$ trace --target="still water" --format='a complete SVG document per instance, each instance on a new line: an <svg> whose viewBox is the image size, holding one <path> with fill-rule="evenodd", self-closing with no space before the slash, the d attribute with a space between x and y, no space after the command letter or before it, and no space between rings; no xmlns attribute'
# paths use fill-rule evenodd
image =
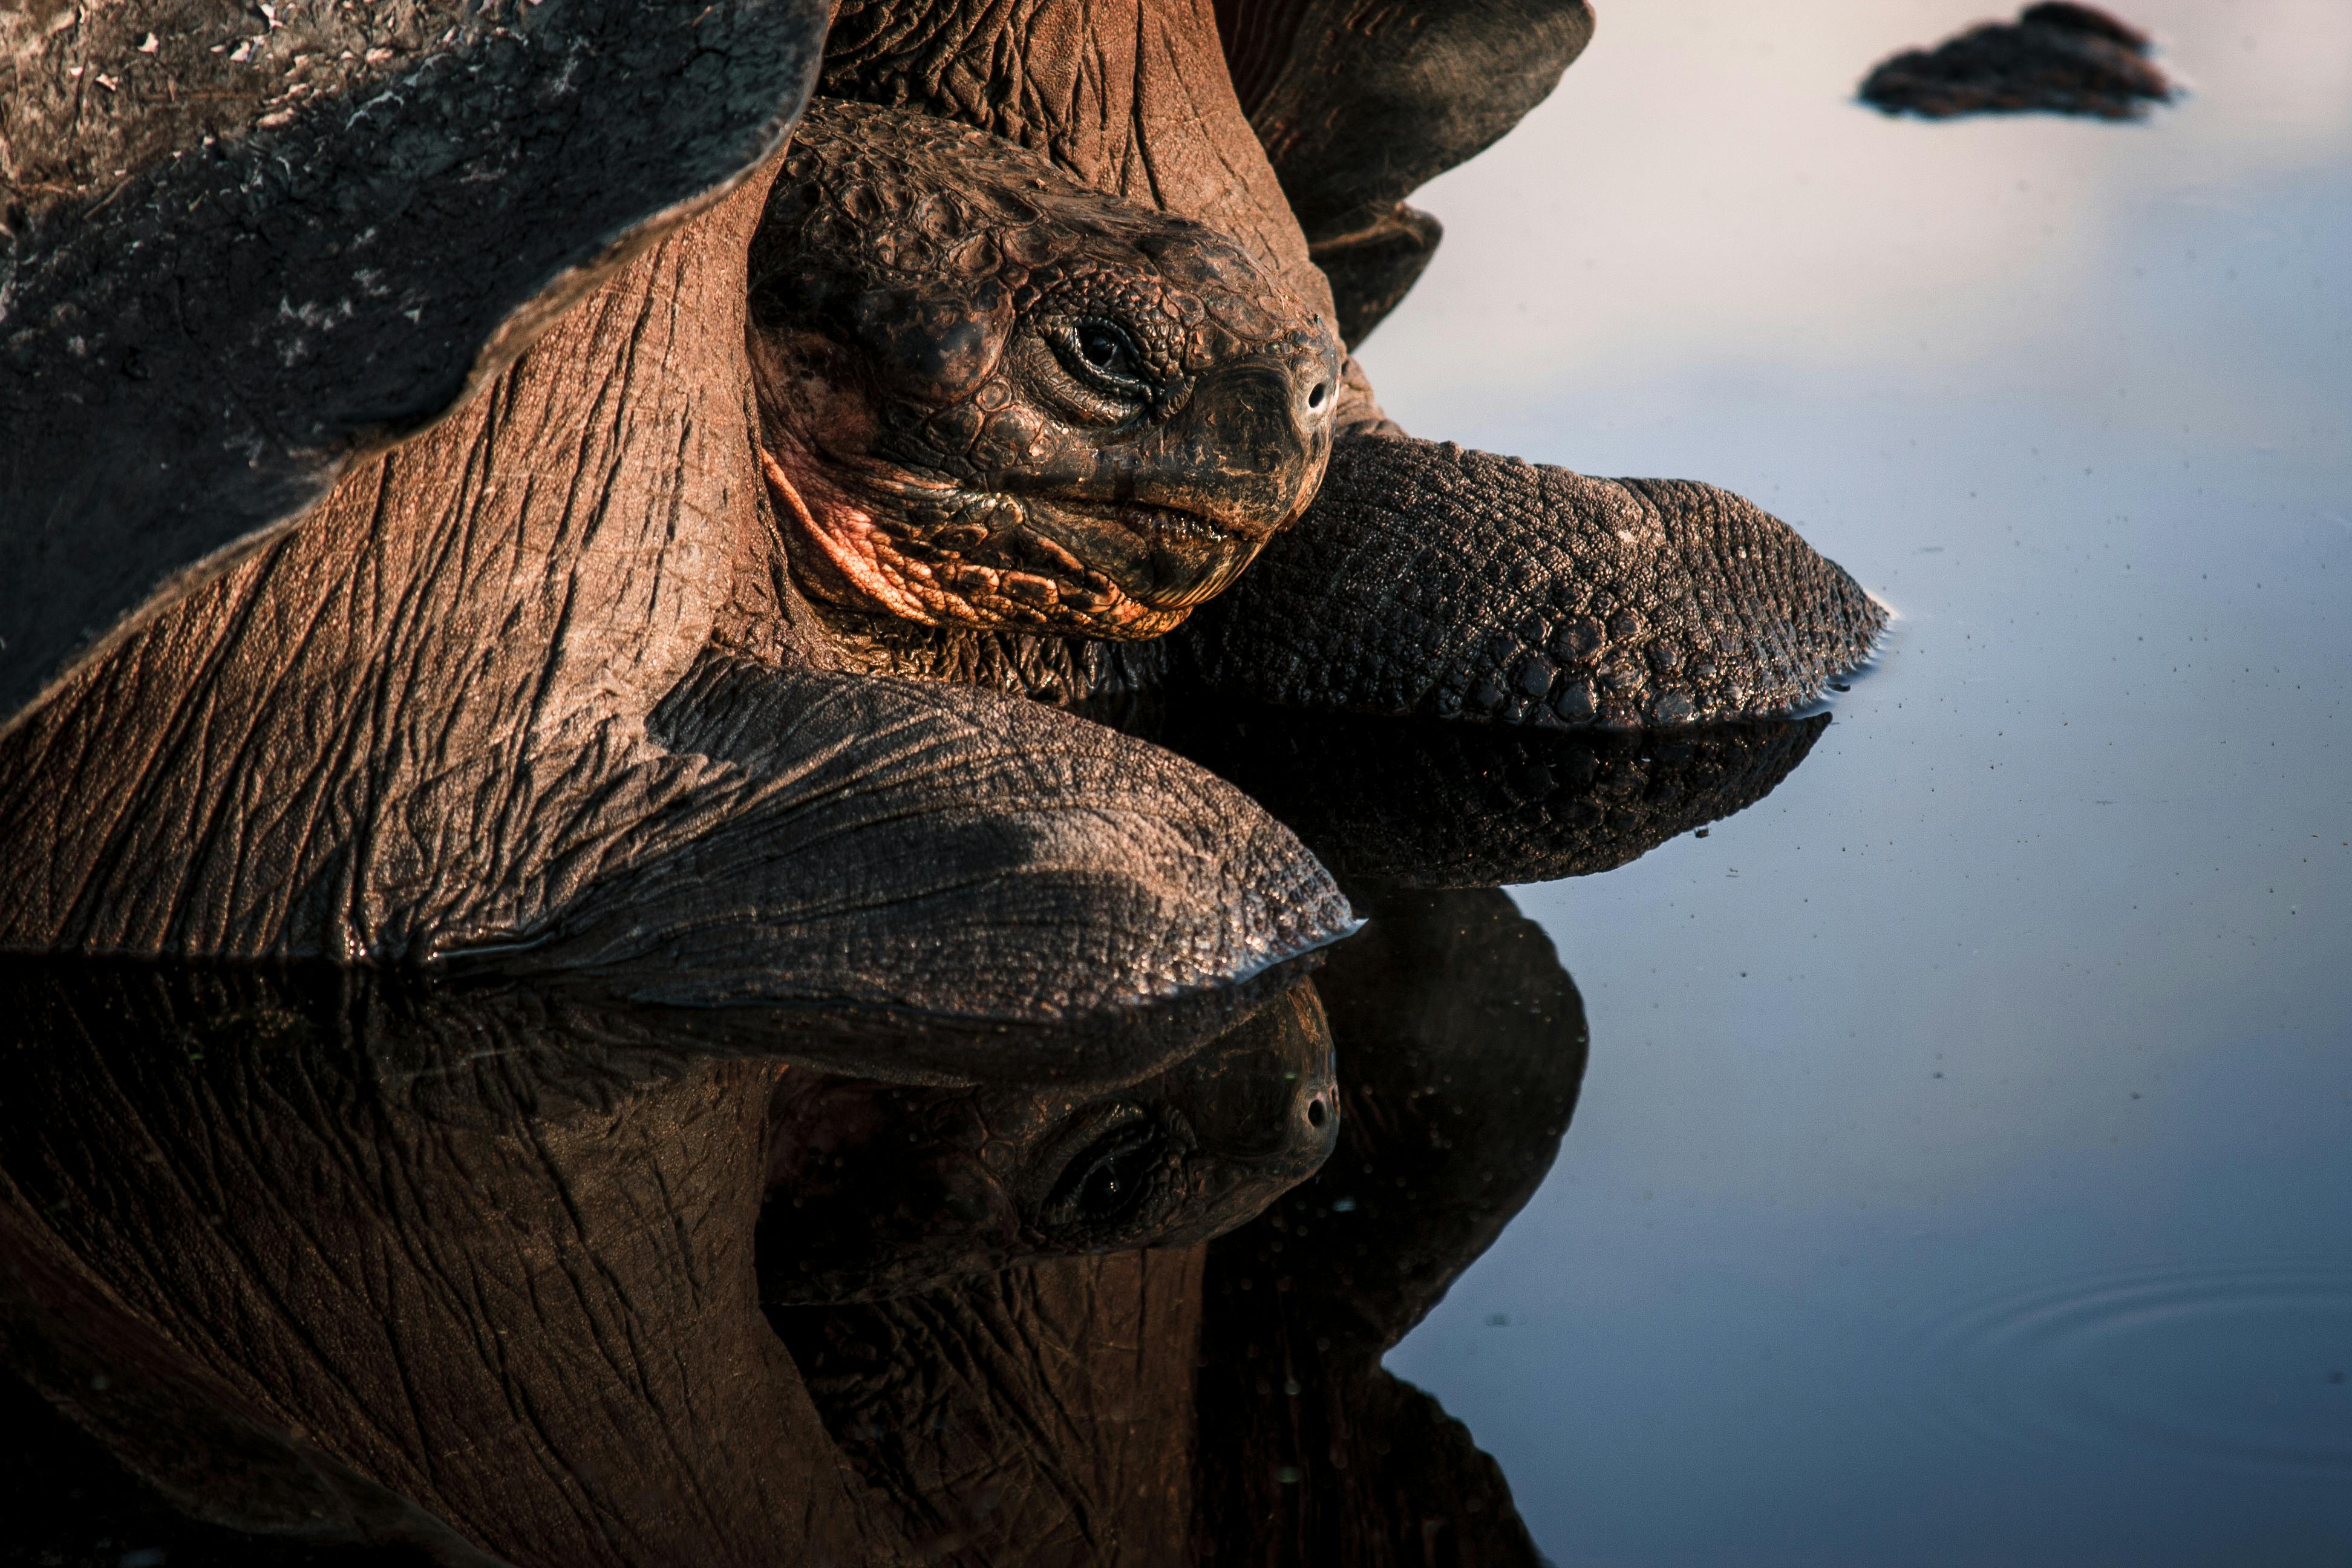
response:
<svg viewBox="0 0 2352 1568"><path fill-rule="evenodd" d="M1582 989L1594 1040L1582 1103L1547 1184L1387 1365L1440 1398L1500 1461L1538 1546L1560 1563L2338 1563L2352 1560L2352 11L2326 2L2140 5L2192 95L2142 124L1887 121L1846 100L1863 66L1968 19L1946 4L1872 2L1767 8L1709 3L1613 8L1560 91L1505 143L1417 197L1449 226L1431 273L1363 356L1406 426L1599 473L1697 475L1757 497L1902 613L1884 660L1845 697L1811 759L1759 806L1607 876L1515 889Z"/></svg>

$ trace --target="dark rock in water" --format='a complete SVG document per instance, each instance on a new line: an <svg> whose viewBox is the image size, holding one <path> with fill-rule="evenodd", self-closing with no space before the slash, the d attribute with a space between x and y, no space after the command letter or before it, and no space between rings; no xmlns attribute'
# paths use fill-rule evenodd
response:
<svg viewBox="0 0 2352 1568"><path fill-rule="evenodd" d="M2149 103L2169 101L2175 89L2161 69L2147 58L2150 45L2147 37L2104 11L2083 5L2053 0L2026 7L2015 24L1989 23L1977 26L1930 50L1908 50L1880 64L1861 85L1861 99L1890 113L1907 111L1931 119L1972 113L2043 110L2117 120L2138 118Z"/></svg>

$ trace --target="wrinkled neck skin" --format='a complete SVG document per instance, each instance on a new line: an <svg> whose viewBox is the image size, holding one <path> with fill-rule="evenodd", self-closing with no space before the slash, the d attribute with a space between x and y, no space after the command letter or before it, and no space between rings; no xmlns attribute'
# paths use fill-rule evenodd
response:
<svg viewBox="0 0 2352 1568"><path fill-rule="evenodd" d="M47 864L0 869L0 945L110 951L309 952L346 959L394 954L501 928L547 895L548 852L612 843L624 823L683 806L708 769L646 742L647 717L714 646L740 645L772 661L806 636L777 593L776 552L745 430L740 257L758 212L764 175L635 261L550 330L515 365L433 430L352 471L306 519L82 672L0 745L0 844L44 846ZM612 770L604 802L551 818L530 804L559 777ZM733 384L714 395L690 372L733 365Z"/></svg>
<svg viewBox="0 0 2352 1568"><path fill-rule="evenodd" d="M515 363L435 428L350 471L312 513L78 674L0 742L0 844L39 847L0 868L0 949L424 958L532 929L597 878L650 865L746 812L762 780L654 731L664 700L711 663L946 679L1075 706L1128 704L1157 680L1160 649L991 629L914 626L825 605L797 584L757 459L755 401L745 364L744 258L773 166L642 255L560 320ZM1050 0L979 17L940 7L846 7L839 16L823 90L940 113L1034 148L1090 185L1221 228L1311 307L1328 314L1328 293L1233 93L1208 5L1136 3L1120 17Z"/></svg>
<svg viewBox="0 0 2352 1568"><path fill-rule="evenodd" d="M836 8L818 89L828 96L903 106L981 128L1041 153L1093 187L1210 224L1239 241L1291 290L1330 319L1330 292L1235 93L1207 0L1118 0L1111 11L1069 0L844 0ZM1001 631L923 627L856 614L818 610L854 667L882 672L963 679L1097 713L1127 711L1164 676L1166 655L1158 644L1126 645ZM1351 359L1344 378L1340 426L1386 423L1368 383ZM1096 48L1008 47L1005 40L1083 33Z"/></svg>
<svg viewBox="0 0 2352 1568"><path fill-rule="evenodd" d="M1169 653L1162 640L1115 641L958 626L938 626L845 608L801 595L795 586L796 610L805 625L821 631L822 651L810 654L831 668L948 682L998 690L1075 713L1096 721L1142 733L1154 728L1169 670Z"/></svg>

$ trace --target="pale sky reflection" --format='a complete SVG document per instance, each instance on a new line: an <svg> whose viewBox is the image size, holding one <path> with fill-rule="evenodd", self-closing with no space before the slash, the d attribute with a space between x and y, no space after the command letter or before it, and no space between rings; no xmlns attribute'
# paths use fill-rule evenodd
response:
<svg viewBox="0 0 2352 1568"><path fill-rule="evenodd" d="M1757 5L1736 0L1648 0L1603 5L1594 42L1552 98L1497 147L1415 196L1449 231L1424 281L1362 355L1390 408L1411 426L1460 399L1623 374L1659 379L1683 364L1765 362L1790 369L1877 361L1899 345L1925 368L1996 360L2034 342L2079 300L2084 279L2137 236L2139 210L2151 200L2230 205L2239 186L2327 160L2352 125L2352 8L2335 0L2153 0L2123 10L2160 38L2166 65L2194 82L2192 96L2140 127L2112 127L2034 116L1927 125L1858 108L1852 91L1869 65L1897 48L1937 40L1975 16L1967 0Z"/></svg>

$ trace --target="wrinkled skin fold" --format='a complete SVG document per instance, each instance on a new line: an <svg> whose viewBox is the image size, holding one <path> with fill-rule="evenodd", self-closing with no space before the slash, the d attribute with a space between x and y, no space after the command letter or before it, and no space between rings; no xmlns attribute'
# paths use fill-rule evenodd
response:
<svg viewBox="0 0 2352 1568"><path fill-rule="evenodd" d="M679 1048L672 1010L570 1003L537 985L425 986L316 965L304 975L0 963L9 1027L0 1174L0 1349L120 1456L207 1516L246 1528L409 1543L435 1563L806 1562L1415 1563L1433 1531L1468 1562L1536 1563L1504 1478L1456 1420L1378 1364L1538 1187L1574 1108L1587 1046L1580 1002L1543 933L1496 891L1364 891L1369 931L1334 952L1312 996L1297 991L1162 1071L1084 1096L1052 1088L910 1092L766 1057ZM1190 1131L1145 1152L1182 1175L1104 1230L1054 1221L1066 1196L1131 1170L1122 1130L1155 1116ZM1223 1227L1270 1198L1273 1206L1205 1246L1166 1247ZM267 1541L231 1560L275 1563Z"/></svg>

